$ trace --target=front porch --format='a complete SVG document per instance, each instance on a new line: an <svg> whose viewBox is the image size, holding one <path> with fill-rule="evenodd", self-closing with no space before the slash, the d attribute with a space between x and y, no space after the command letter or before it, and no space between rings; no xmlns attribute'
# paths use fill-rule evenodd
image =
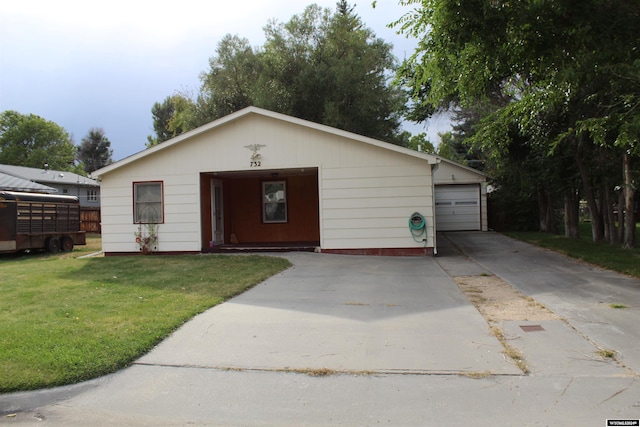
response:
<svg viewBox="0 0 640 427"><path fill-rule="evenodd" d="M319 251L319 246L318 242L276 242L274 243L264 243L242 244L225 244L211 247L206 250L203 249L203 252L210 253L216 253L220 254L229 253L276 252L314 252Z"/></svg>
<svg viewBox="0 0 640 427"><path fill-rule="evenodd" d="M201 252L222 252L313 251L320 247L318 168L295 168L297 169L257 170L200 173L201 225Z"/></svg>

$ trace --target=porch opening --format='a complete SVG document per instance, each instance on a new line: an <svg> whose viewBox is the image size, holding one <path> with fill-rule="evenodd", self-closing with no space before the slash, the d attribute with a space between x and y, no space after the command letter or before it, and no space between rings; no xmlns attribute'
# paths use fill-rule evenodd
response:
<svg viewBox="0 0 640 427"><path fill-rule="evenodd" d="M320 246L318 168L308 168L284 169L275 170L211 172L200 174L201 230L202 252L257 251L312 251Z"/></svg>

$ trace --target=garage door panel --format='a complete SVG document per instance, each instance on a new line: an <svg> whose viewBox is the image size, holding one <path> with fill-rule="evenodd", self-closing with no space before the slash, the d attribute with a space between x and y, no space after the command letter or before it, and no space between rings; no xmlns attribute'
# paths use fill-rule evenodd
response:
<svg viewBox="0 0 640 427"><path fill-rule="evenodd" d="M481 229L480 201L479 186L475 185L444 185L435 187L436 205L435 211L436 215L436 225L437 231L456 231L477 230Z"/></svg>

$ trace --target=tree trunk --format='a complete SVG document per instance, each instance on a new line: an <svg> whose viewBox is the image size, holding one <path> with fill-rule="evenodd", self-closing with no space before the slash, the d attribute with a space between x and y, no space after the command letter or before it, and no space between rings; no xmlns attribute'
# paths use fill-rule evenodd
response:
<svg viewBox="0 0 640 427"><path fill-rule="evenodd" d="M602 221L593 189L590 182L590 176L584 163L580 157L576 154L575 159L578 166L583 183L584 189L584 194L591 218L592 236L594 242L602 242L604 239L604 233Z"/></svg>
<svg viewBox="0 0 640 427"><path fill-rule="evenodd" d="M626 248L633 248L635 244L636 221L634 209L634 196L635 190L633 186L631 166L631 156L628 149L625 148L623 158L624 184L625 212L625 219L624 223L625 225L623 247Z"/></svg>
<svg viewBox="0 0 640 427"><path fill-rule="evenodd" d="M577 193L574 189L566 190L564 197L565 215L564 221L565 225L565 237L573 239L580 239L579 224L579 198Z"/></svg>
<svg viewBox="0 0 640 427"><path fill-rule="evenodd" d="M618 210L617 216L618 228L618 242L623 242L625 226L624 219L625 195L624 191L620 191L618 197L618 204L617 202Z"/></svg>
<svg viewBox="0 0 640 427"><path fill-rule="evenodd" d="M546 216L547 209L546 204L547 200L545 196L544 197L544 192L542 188L538 187L537 192L538 205L539 215L539 228L540 232L549 232L547 227Z"/></svg>
<svg viewBox="0 0 640 427"><path fill-rule="evenodd" d="M553 210L553 206L551 194L543 189L542 187L538 187L538 198L539 214L540 232L547 232L557 234L557 230L555 224L555 219Z"/></svg>
<svg viewBox="0 0 640 427"><path fill-rule="evenodd" d="M605 238L613 245L618 245L619 243L616 225L616 219L613 210L613 196L610 183L610 179L605 177L602 190L603 206L601 210L603 215L605 230Z"/></svg>

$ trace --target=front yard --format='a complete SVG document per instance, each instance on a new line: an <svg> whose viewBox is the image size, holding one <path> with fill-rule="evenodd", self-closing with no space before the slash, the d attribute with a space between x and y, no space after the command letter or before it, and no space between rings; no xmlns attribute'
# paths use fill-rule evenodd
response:
<svg viewBox="0 0 640 427"><path fill-rule="evenodd" d="M50 254L0 255L0 392L36 389L78 382L113 372L127 365L148 351L182 324L197 314L242 292L290 266L284 258L257 256L217 256L207 255L104 257L78 258L100 249L99 237L91 237L86 247L78 247L69 254Z"/></svg>

